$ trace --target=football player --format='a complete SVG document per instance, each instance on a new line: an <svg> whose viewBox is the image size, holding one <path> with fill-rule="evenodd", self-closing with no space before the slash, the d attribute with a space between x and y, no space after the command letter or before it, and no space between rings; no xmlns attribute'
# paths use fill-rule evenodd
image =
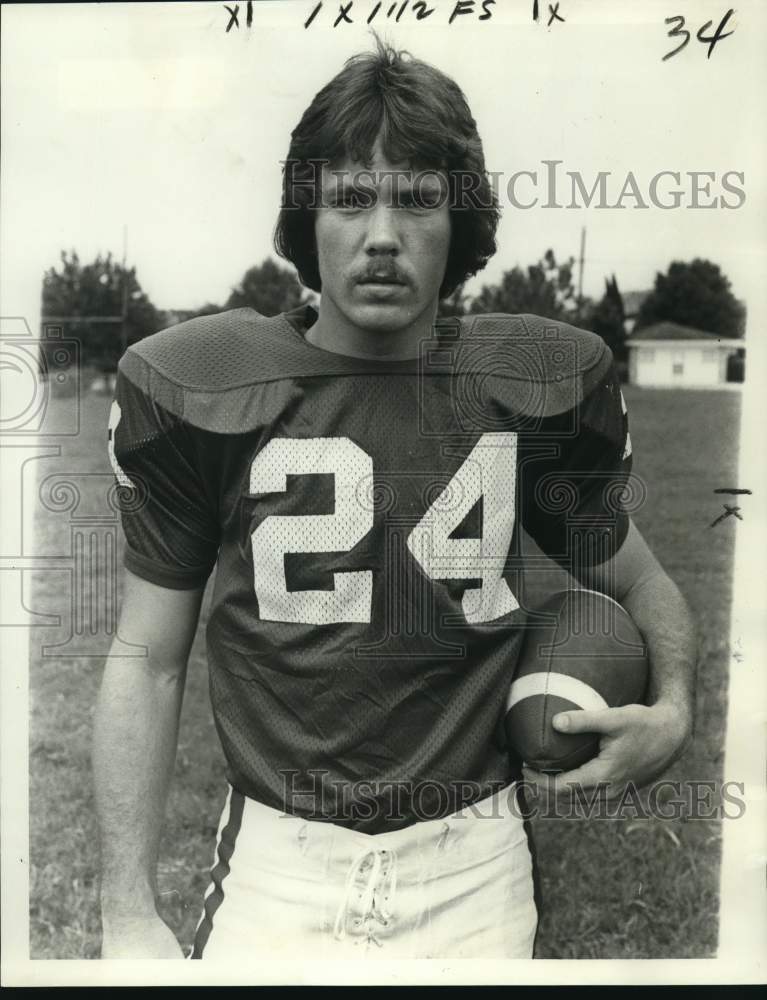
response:
<svg viewBox="0 0 767 1000"><path fill-rule="evenodd" d="M108 657L96 715L94 761L102 840L103 957L181 957L181 948L155 909L155 870L161 825L173 766L186 665L207 580L216 569L206 633L212 707L227 763L228 793L193 956L222 958L369 955L384 957L531 957L536 926L529 846L514 796L521 769L496 736L541 566L553 565L623 603L645 636L653 670L648 705L561 714L560 728L602 733L600 756L559 781L648 781L677 757L690 733L694 640L685 602L649 551L624 508L631 455L626 415L610 351L596 335L536 316L489 315L437 320L437 303L483 266L494 251L498 212L474 119L459 87L442 72L378 42L377 51L355 57L317 94L292 134L275 244L321 301L269 319L246 308L184 322L131 346L121 359L110 425L111 459L124 496L125 588L119 631L121 640L147 649L145 658Z"/></svg>

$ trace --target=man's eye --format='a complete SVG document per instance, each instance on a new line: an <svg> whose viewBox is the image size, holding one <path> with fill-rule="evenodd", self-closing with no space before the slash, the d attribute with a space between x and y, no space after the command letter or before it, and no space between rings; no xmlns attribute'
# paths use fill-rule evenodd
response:
<svg viewBox="0 0 767 1000"><path fill-rule="evenodd" d="M339 195L336 201L336 207L340 208L357 210L371 207L371 198L367 192L350 190L352 191L346 191Z"/></svg>
<svg viewBox="0 0 767 1000"><path fill-rule="evenodd" d="M428 209L438 208L441 203L441 192L427 191L425 192L421 192L419 199L421 206Z"/></svg>
<svg viewBox="0 0 767 1000"><path fill-rule="evenodd" d="M420 191L416 192L411 190L400 192L398 198L399 207L407 209L416 209L427 210L439 207L440 202L439 193L430 191Z"/></svg>

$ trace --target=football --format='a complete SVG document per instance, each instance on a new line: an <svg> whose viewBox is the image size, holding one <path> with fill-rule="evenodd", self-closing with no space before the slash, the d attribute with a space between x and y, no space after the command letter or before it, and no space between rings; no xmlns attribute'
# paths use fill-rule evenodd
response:
<svg viewBox="0 0 767 1000"><path fill-rule="evenodd" d="M562 733L553 728L552 719L559 712L577 709L593 710L641 703L647 686L648 663L644 641L636 625L623 607L607 596L591 590L575 589L556 593L535 612L535 620L528 625L516 671L509 690L504 726L509 747L531 768L548 773L572 770L598 754L600 733Z"/></svg>

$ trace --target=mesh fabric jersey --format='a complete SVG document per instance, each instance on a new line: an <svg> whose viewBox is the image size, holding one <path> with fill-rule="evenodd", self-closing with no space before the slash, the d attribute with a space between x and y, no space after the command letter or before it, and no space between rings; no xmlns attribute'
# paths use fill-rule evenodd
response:
<svg viewBox="0 0 767 1000"><path fill-rule="evenodd" d="M370 833L448 814L515 778L517 765L493 739L528 622L519 540L523 528L551 559L571 570L609 558L623 542L629 521L620 501L631 463L626 416L610 352L596 335L535 316L486 315L439 321L416 359L403 361L369 360L334 354L311 345L303 336L317 315L303 307L267 320L248 308L191 320L142 340L122 355L110 420L110 453L124 499L125 564L131 572L164 588L200 588L216 568L206 639L212 704L233 787L267 805L310 818L330 820Z"/></svg>

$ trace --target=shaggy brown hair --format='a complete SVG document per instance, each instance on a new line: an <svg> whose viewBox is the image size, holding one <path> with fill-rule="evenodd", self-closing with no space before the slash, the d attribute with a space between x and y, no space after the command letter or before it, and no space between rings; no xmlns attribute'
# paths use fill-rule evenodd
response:
<svg viewBox="0 0 767 1000"><path fill-rule="evenodd" d="M283 173L283 200L274 238L276 252L295 265L304 284L315 291L321 291L314 230L314 212L321 204L321 163L333 165L347 158L369 166L377 137L381 134L383 153L391 163L408 162L413 169L438 170L447 173L451 219L451 245L439 296L444 299L473 274L483 268L496 249L495 236L500 214L497 199L488 181L481 140L465 97L455 82L435 68L376 39L377 51L351 57L341 71L317 94L292 133L291 142Z"/></svg>

